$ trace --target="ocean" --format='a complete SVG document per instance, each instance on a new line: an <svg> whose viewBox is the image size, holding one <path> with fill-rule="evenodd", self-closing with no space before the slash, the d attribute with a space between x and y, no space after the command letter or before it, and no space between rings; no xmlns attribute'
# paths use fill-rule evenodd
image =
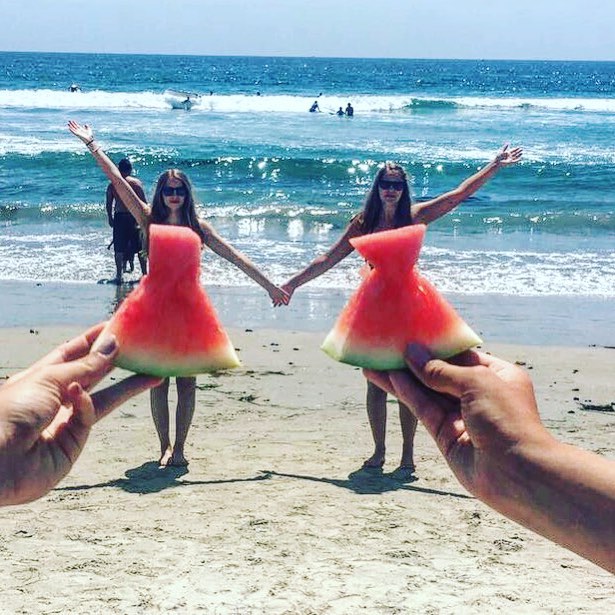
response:
<svg viewBox="0 0 615 615"><path fill-rule="evenodd" d="M71 297L106 297L100 315L115 302L116 289L96 283L114 276L111 234L104 208L106 179L82 144L65 128L69 119L90 124L103 147L114 160L129 156L149 195L160 172L175 166L187 172L196 190L200 211L227 240L250 257L272 280L281 283L331 245L357 211L379 165L386 160L398 161L411 173L414 199L424 200L451 189L491 159L505 142L525 148L522 163L505 169L457 209L429 227L420 261L422 272L461 308L482 321L470 324L504 341L518 341L520 325L529 341L545 341L538 333L550 330L547 341L570 341L573 327L582 343L615 343L611 319L615 297L615 147L615 63L233 57L25 53L0 53L0 282L3 293L0 326L23 324L22 289L69 288ZM352 256L298 291L287 311L271 310L276 327L286 318L298 323L330 317L358 283L359 256ZM204 253L202 282L219 299L222 313L233 311L233 324L250 324L254 311L233 308L235 297L262 293L261 313L268 297L251 280L214 254ZM48 321L66 318L57 294L34 302ZM173 109L167 90L189 91L200 95L191 111ZM355 117L337 117L334 112L351 101ZM508 326L500 321L507 305L510 310ZM322 113L307 112L317 98ZM96 316L89 305L82 320Z"/></svg>

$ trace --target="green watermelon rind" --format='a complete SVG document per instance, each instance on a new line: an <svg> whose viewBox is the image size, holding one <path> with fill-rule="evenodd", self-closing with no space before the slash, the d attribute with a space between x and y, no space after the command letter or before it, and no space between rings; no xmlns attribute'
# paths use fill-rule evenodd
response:
<svg viewBox="0 0 615 615"><path fill-rule="evenodd" d="M183 365L177 364L172 365L167 362L161 361L157 361L153 356L141 357L133 355L120 353L114 361L114 365L132 372L142 374L166 378L171 377L182 377L195 376L202 373L218 372L222 370L235 368L241 365L234 349L230 349L227 353L213 357L211 355L205 360Z"/></svg>
<svg viewBox="0 0 615 615"><path fill-rule="evenodd" d="M357 367L383 371L406 368L407 366L402 352L389 348L377 348L366 344L350 346L347 337L340 333L335 328L329 332L320 348L334 360ZM462 320L454 332L449 332L444 340L440 342L434 340L427 346L435 358L446 359L482 344L482 339Z"/></svg>

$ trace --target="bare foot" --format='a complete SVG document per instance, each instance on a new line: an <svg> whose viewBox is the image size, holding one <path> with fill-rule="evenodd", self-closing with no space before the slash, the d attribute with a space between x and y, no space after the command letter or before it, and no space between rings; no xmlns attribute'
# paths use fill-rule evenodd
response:
<svg viewBox="0 0 615 615"><path fill-rule="evenodd" d="M385 461L384 454L374 454L363 463L362 468L365 469L379 469L383 468Z"/></svg>
<svg viewBox="0 0 615 615"><path fill-rule="evenodd" d="M188 461L184 456L183 452L174 451L166 463L166 467L184 467L188 466Z"/></svg>
<svg viewBox="0 0 615 615"><path fill-rule="evenodd" d="M413 482L419 479L418 478L415 473L416 471L414 464L406 465L402 464L391 473L390 476L392 479L402 482Z"/></svg>
<svg viewBox="0 0 615 615"><path fill-rule="evenodd" d="M161 467L165 467L170 464L169 463L172 458L173 454L172 450L169 446L162 454L159 460L159 466Z"/></svg>

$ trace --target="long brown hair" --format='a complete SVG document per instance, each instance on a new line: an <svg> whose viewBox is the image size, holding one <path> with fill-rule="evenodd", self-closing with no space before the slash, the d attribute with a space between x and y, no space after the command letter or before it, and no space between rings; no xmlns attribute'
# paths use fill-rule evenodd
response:
<svg viewBox="0 0 615 615"><path fill-rule="evenodd" d="M170 214L170 209L165 205L162 193L162 191L170 177L181 181L186 190L186 194L181 211L182 225L188 226L198 234L204 244L205 239L204 234L199 222L194 200L193 189L189 179L181 170L175 169L169 169L161 174L158 179L152 201L150 222L156 224L165 224Z"/></svg>
<svg viewBox="0 0 615 615"><path fill-rule="evenodd" d="M378 191L378 183L383 176L388 173L392 173L400 175L404 183L403 190L394 215L394 228L412 225L411 212L411 199L408 179L408 175L403 167L397 163L389 162L385 162L376 175L369 191L365 198L363 210L359 216L362 232L366 234L373 232L379 221L382 211L383 206Z"/></svg>

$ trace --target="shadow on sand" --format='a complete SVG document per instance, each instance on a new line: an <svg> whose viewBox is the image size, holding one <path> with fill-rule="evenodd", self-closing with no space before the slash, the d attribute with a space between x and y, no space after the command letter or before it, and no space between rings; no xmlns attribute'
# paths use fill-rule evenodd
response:
<svg viewBox="0 0 615 615"><path fill-rule="evenodd" d="M52 491L76 491L109 487L119 488L129 493L147 494L156 493L169 488L173 488L197 485L210 485L245 482L250 482L266 480L270 478L265 472L253 477L243 478L193 481L184 479L177 480L189 473L188 467L160 467L157 462L151 461L145 463L138 467L126 470L124 477L102 483L59 487Z"/></svg>
<svg viewBox="0 0 615 615"><path fill-rule="evenodd" d="M360 469L350 474L347 479L338 479L277 472L272 470L260 471L268 478L274 476L326 483L349 490L361 495L370 495L402 490L442 496L447 496L465 499L474 499L473 496L423 487L414 486L407 483L418 481L416 477L410 480L402 481L394 477L394 472L390 475L386 474L380 470L371 469Z"/></svg>

